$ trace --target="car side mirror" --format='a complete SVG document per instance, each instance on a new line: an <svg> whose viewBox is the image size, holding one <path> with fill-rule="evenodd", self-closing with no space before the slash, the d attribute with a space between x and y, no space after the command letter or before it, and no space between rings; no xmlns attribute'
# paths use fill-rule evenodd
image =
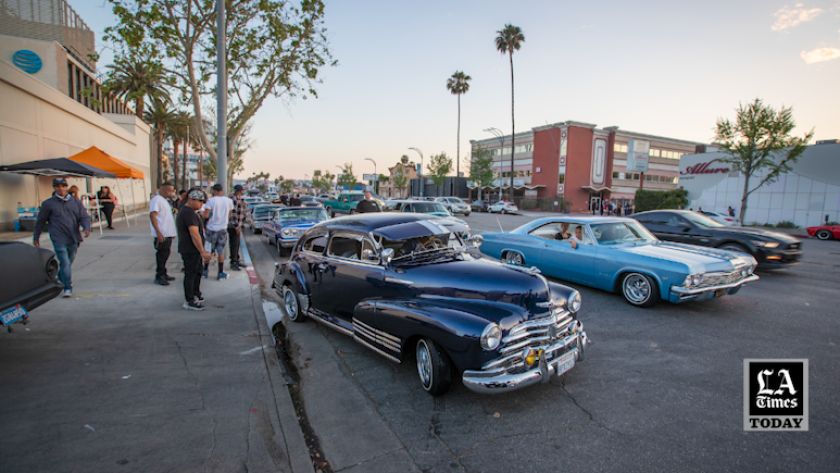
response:
<svg viewBox="0 0 840 473"><path fill-rule="evenodd" d="M375 261L379 258L378 257L373 250L369 249L364 249L362 252L362 259L366 261Z"/></svg>
<svg viewBox="0 0 840 473"><path fill-rule="evenodd" d="M390 248L387 248L380 251L380 262L386 264L390 264L393 258L394 254L394 250Z"/></svg>

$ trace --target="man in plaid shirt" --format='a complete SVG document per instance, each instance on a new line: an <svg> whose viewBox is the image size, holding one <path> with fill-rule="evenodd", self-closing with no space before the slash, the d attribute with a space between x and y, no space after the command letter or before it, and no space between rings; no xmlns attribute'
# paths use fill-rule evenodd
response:
<svg viewBox="0 0 840 473"><path fill-rule="evenodd" d="M231 270L237 271L241 270L241 262L239 254L240 238L241 232L245 221L247 204L241 198L244 188L240 185L236 185L231 196L234 206L229 219L228 234L228 239L230 243L230 256Z"/></svg>

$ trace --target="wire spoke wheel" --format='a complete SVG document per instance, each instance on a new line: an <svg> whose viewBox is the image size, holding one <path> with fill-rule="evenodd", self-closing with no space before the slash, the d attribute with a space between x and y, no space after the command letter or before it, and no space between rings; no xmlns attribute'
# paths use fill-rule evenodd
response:
<svg viewBox="0 0 840 473"><path fill-rule="evenodd" d="M517 265L524 265L524 260L521 254L514 252L507 252L504 259L505 263Z"/></svg>
<svg viewBox="0 0 840 473"><path fill-rule="evenodd" d="M649 307L658 301L659 297L656 284L651 277L638 273L631 273L624 277L622 284L622 292L626 300L632 305L644 307Z"/></svg>
<svg viewBox="0 0 840 473"><path fill-rule="evenodd" d="M303 319L298 302L296 291L292 290L289 286L284 286L283 291L284 308L289 319L294 322L299 322Z"/></svg>
<svg viewBox="0 0 840 473"><path fill-rule="evenodd" d="M428 390L432 383L432 368L431 355L428 347L424 340L421 340L417 346L417 368L421 383L424 389Z"/></svg>
<svg viewBox="0 0 840 473"><path fill-rule="evenodd" d="M821 240L827 240L832 239L832 233L828 230L821 230L816 233L816 237Z"/></svg>

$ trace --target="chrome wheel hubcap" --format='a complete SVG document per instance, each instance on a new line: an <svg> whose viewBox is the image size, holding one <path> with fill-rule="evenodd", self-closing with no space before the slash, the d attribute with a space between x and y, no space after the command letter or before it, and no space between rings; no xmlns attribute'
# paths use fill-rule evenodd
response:
<svg viewBox="0 0 840 473"><path fill-rule="evenodd" d="M633 303L644 303L650 296L651 287L646 279L642 275L634 274L627 277L624 282L624 292L626 297Z"/></svg>
<svg viewBox="0 0 840 473"><path fill-rule="evenodd" d="M287 314L290 318L295 319L298 315L298 304L294 294L287 286L284 290L285 294L284 295L285 307Z"/></svg>
<svg viewBox="0 0 840 473"><path fill-rule="evenodd" d="M424 341L419 341L417 349L417 367L421 382L425 389L431 385L431 372L432 370L430 353L426 344Z"/></svg>

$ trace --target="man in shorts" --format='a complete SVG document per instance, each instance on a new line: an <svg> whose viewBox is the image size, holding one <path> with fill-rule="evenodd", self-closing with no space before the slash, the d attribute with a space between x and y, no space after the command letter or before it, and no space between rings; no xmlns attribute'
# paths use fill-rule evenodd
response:
<svg viewBox="0 0 840 473"><path fill-rule="evenodd" d="M221 184L217 184L212 187L213 195L202 207L202 217L207 221L206 225L207 227L206 238L211 248L210 252L216 254L218 259L218 271L217 280L223 280L229 277L224 271L224 257L228 236L227 230L231 212L234 206L233 202L230 198L223 196L223 188ZM205 264L204 277L208 277L209 266Z"/></svg>

